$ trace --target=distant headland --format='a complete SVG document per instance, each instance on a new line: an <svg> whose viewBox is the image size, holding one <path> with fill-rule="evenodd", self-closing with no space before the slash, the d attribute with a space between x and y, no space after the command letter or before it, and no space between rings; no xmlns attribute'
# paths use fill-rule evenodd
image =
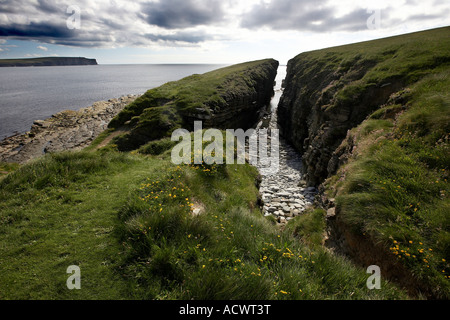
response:
<svg viewBox="0 0 450 320"><path fill-rule="evenodd" d="M39 58L35 58L13 59L0 59L0 67L18 67L41 66L59 66L82 65L97 65L96 59L90 59L82 57L41 57Z"/></svg>

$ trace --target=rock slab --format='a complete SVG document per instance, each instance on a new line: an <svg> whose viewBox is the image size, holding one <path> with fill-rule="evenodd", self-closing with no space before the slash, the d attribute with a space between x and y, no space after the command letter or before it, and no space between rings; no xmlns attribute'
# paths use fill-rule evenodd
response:
<svg viewBox="0 0 450 320"><path fill-rule="evenodd" d="M43 155L50 152L55 152L69 150L79 150L87 146L102 132L106 129L109 121L123 109L127 105L136 99L139 95L130 95L106 101L95 102L92 106L75 111L69 110L60 112L45 120L35 120L29 132L16 135L6 138L0 142L0 161L9 162L24 163L32 159Z"/></svg>

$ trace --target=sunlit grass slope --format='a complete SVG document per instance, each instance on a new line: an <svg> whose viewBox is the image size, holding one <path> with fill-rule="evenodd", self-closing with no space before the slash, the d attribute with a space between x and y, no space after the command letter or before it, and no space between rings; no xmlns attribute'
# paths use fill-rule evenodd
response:
<svg viewBox="0 0 450 320"><path fill-rule="evenodd" d="M263 217L258 206L257 171L249 165L172 165L169 150L157 156L100 151L94 152L76 152L50 155L21 167L0 180L0 299L336 299L393 299L406 297L402 292L383 280L383 290L369 290L366 286L367 274L344 259L337 257L318 247L309 246L295 237L291 230L282 231L269 219ZM67 269L71 265L78 265L81 271L81 290L70 290L66 287Z"/></svg>
<svg viewBox="0 0 450 320"><path fill-rule="evenodd" d="M450 226L449 175L450 153L449 143L450 121L450 72L448 67L446 71L425 77L409 88L401 93L404 104L389 103L375 112L365 121L350 133L356 143L353 154L348 164L341 168L337 175L328 180L327 186L330 196L337 197L337 203L342 218L355 233L368 235L374 243L382 243L386 249L418 279L424 283L434 297L450 297Z"/></svg>

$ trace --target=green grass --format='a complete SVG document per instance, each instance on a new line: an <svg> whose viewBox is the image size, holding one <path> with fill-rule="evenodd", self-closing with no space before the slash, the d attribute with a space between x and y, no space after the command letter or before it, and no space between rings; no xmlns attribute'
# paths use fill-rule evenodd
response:
<svg viewBox="0 0 450 320"><path fill-rule="evenodd" d="M248 165L225 165L211 172L200 166L173 166L167 152L157 156L135 155L106 151L52 154L23 166L0 181L0 267L0 299L404 299L406 295L389 283L383 281L383 290L367 290L365 283L368 276L364 270L354 267L349 261L332 255L319 247L310 247L288 230L282 231L268 219L263 217L257 205L256 169ZM79 265L81 270L81 290L66 289L67 269L69 265ZM192 213L197 208L201 208L199 216Z"/></svg>
<svg viewBox="0 0 450 320"><path fill-rule="evenodd" d="M303 53L294 58L290 61L293 71L297 70L300 77L312 74L317 75L318 80L324 75L335 74L336 82L326 96L331 95L332 99L329 109L354 106L360 109L367 109L372 111L387 99L383 95L382 91L375 96L371 96L371 92L378 90L384 86L403 86L412 84L431 73L443 71L447 68L450 62L450 27L445 27L430 30L365 42L335 47ZM329 83L323 80L311 94L322 94L321 83Z"/></svg>
<svg viewBox="0 0 450 320"><path fill-rule="evenodd" d="M128 193L137 188L140 177L162 167L158 161L142 161L130 156L118 154L105 154L100 159L98 154L78 153L64 153L45 157L21 168L0 182L0 261L2 272L0 279L0 299L121 299L125 285L110 267L117 258L118 246L113 233L118 209L127 199ZM69 291L65 284L67 277L66 270L69 265L79 265L82 273L82 290Z"/></svg>
<svg viewBox="0 0 450 320"><path fill-rule="evenodd" d="M333 256L322 249L312 250L300 242L289 231L281 232L270 220L263 217L256 205L258 191L254 183L257 174L254 168L247 165L228 165L211 175L187 166L175 167L158 180L150 179L143 184L140 190L119 213L123 224L119 232L124 248L124 261L120 268L132 287L135 297L150 299L322 299L336 298L345 299L401 298L406 296L386 282L384 292L372 292L365 287L366 274L352 266L349 262ZM198 216L191 215L191 204L195 208L199 203L205 210Z"/></svg>
<svg viewBox="0 0 450 320"><path fill-rule="evenodd" d="M13 172L19 168L19 165L15 163L0 162L0 179L10 173Z"/></svg>
<svg viewBox="0 0 450 320"><path fill-rule="evenodd" d="M159 155L167 151L172 149L177 143L178 142L173 141L169 138L163 138L163 139L152 141L144 145L137 150L140 154L155 155Z"/></svg>
<svg viewBox="0 0 450 320"><path fill-rule="evenodd" d="M226 97L249 96L256 94L257 90L257 80L270 79L270 73L277 68L278 62L272 59L267 59L234 65L209 72L201 75L195 74L180 80L167 83L160 87L149 90L143 95L127 106L110 122L109 127L113 129L127 129L125 133L114 139L113 143L117 145L120 150L128 151L137 149L148 141L157 140L169 136L174 130L182 127L193 131L193 119L199 114L206 116L216 113L229 106Z"/></svg>
<svg viewBox="0 0 450 320"><path fill-rule="evenodd" d="M338 220L359 237L366 236L375 248L384 248L388 262L397 261L417 280L411 282L424 284L430 297L448 299L450 295L450 249L449 190L448 175L450 156L448 143L450 128L450 26L409 34L302 53L289 62L286 92L292 96L287 101L293 103L281 105L279 117L286 116L286 136L296 136L291 142L300 150L305 150L309 183L320 184L325 182L328 197L336 199ZM302 240L314 242L314 215L298 222L301 227L297 232ZM334 172L336 159L347 163ZM306 137L314 147L302 144ZM368 253L360 252L358 258L365 259ZM290 124L286 115L297 117ZM331 154L338 149L336 158Z"/></svg>
<svg viewBox="0 0 450 320"><path fill-rule="evenodd" d="M310 208L302 215L297 217L287 224L286 229L291 233L298 238L308 246L317 248L323 245L324 235L325 230L326 226L325 215L325 211L322 209L314 209Z"/></svg>
<svg viewBox="0 0 450 320"><path fill-rule="evenodd" d="M337 202L343 219L356 233L369 235L374 242L383 243L387 251L393 255L419 279L427 283L437 297L450 298L450 266L448 262L450 258L450 210L448 177L450 158L448 135L450 131L450 96L448 90L450 83L450 71L427 76L412 86L407 97L406 111L402 112L396 120L382 117L386 110L403 111L397 106L387 106L381 111L377 111L352 132L356 139L356 155L336 174L341 180L329 179L328 191L332 197L337 196Z"/></svg>

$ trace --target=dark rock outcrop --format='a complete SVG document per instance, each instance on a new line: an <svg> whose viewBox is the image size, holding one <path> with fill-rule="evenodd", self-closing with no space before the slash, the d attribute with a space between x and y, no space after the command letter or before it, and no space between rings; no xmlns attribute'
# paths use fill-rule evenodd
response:
<svg viewBox="0 0 450 320"><path fill-rule="evenodd" d="M279 63L271 58L234 65L216 70L200 75L194 75L150 90L126 108L111 121L109 127L127 132L112 141L122 151L128 151L133 150L150 141L170 136L174 129L183 128L193 132L195 121L202 121L204 128L231 129L247 129L255 126L260 118L269 111L270 101L274 93L273 87Z"/></svg>
<svg viewBox="0 0 450 320"><path fill-rule="evenodd" d="M271 100L274 94L274 82L277 72L278 62L274 60L269 60L261 66L262 72L250 69L246 71L246 85L239 90L232 90L226 91L221 95L225 103L209 102L205 103L205 108L202 110L209 110L209 114L201 113L185 115L185 123L192 123L199 120L203 121L203 126L222 129L236 129L238 128L247 129L255 125L264 114L269 112L268 108ZM226 87L227 83L223 85Z"/></svg>
<svg viewBox="0 0 450 320"><path fill-rule="evenodd" d="M434 299L449 296L445 286L436 285L439 281L419 272L401 257L393 253L390 247L391 239L414 236L434 243L438 237L424 225L436 223L434 230L443 230L444 226L432 220L420 220L415 216L413 222L404 222L412 216L405 208L410 199L422 199L421 191L409 188L401 200L392 201L389 197L395 191L383 192L384 188L369 180L373 177L388 178L401 176L401 169L384 165L396 163L412 150L402 146L385 158L381 141L399 142L403 134L413 137L406 145L422 144L424 149L437 146L436 140L449 132L436 125L436 132L431 121L424 126L418 119L425 117L426 111L416 111L413 97L426 96L431 92L436 96L441 96L440 89L432 88L429 92L419 89L423 79L439 78L442 73L447 76L450 65L449 37L450 26L421 32L350 45L303 53L289 61L284 93L278 107L278 121L282 135L302 153L303 170L308 184L319 187L315 205L326 210L327 233L325 245L336 253L343 254L362 267L377 265L383 270L383 277L399 284L413 296L424 296ZM437 209L444 197L435 195L427 204L427 214ZM415 115L408 126L396 126L410 115ZM429 101L425 99L415 103L429 109ZM381 121L392 129L384 131ZM374 157L370 150L376 150L380 152ZM424 162L416 167L430 167ZM443 245L437 241L436 247ZM431 166L429 172L436 169ZM383 212L390 212L384 217Z"/></svg>
<svg viewBox="0 0 450 320"><path fill-rule="evenodd" d="M346 136L348 130L359 124L372 112L388 99L391 94L399 90L403 85L402 79L392 79L389 83L375 84L362 90L354 95L352 100L345 101L338 99L336 93L346 85L358 78L367 70L373 66L373 61L364 61L345 71L332 65L328 68L321 68L320 64L312 68L307 55L301 55L289 62L286 83L286 87L278 108L278 116L282 135L300 151L303 152L303 160L306 179L309 185L318 185L330 175L336 172L337 166L330 162L335 151Z"/></svg>
<svg viewBox="0 0 450 320"><path fill-rule="evenodd" d="M422 51L411 54L426 39L432 39L436 34L449 33L450 27L423 32L303 53L290 60L288 64L284 92L278 107L278 118L281 134L301 152L308 185L316 186L335 173L341 162L342 150L336 151L347 135L347 131L364 121L366 117L386 103L391 95L420 79L420 75L424 75L431 70L449 62L450 56L444 51L431 53L424 47ZM434 40L427 40L432 44Z"/></svg>

